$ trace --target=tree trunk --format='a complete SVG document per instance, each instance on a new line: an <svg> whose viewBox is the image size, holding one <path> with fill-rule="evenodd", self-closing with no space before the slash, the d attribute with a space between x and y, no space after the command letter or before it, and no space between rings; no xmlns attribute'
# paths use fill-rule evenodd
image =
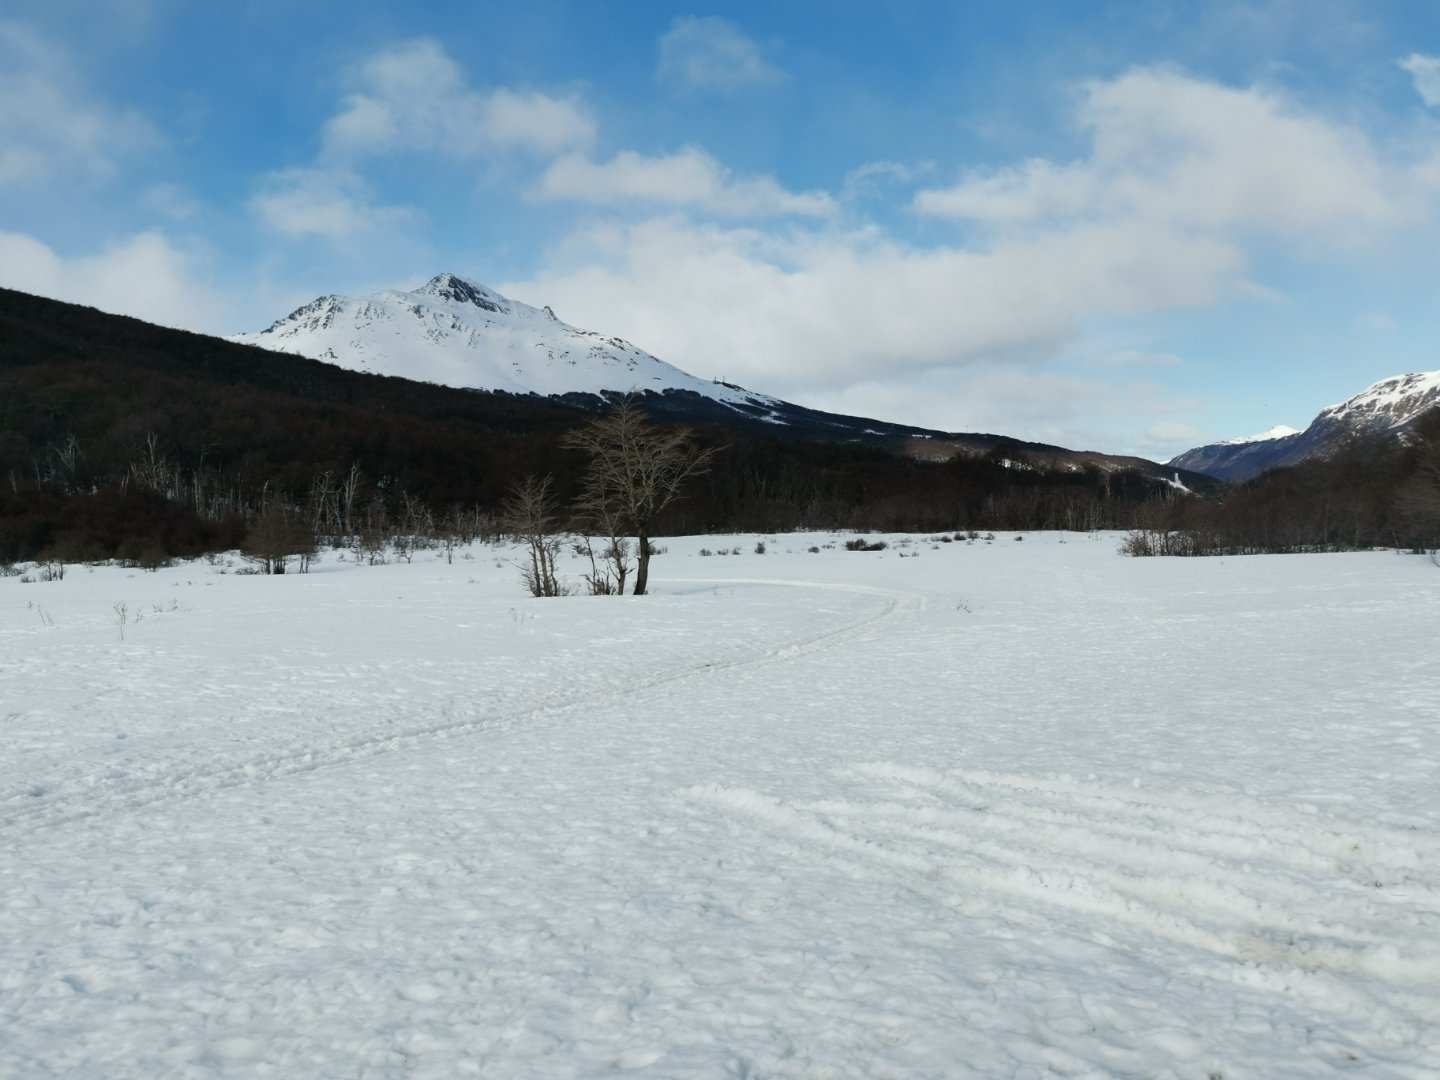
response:
<svg viewBox="0 0 1440 1080"><path fill-rule="evenodd" d="M638 530L637 543L637 568L633 596L645 595L648 581L648 572L651 553L647 530L643 529Z"/></svg>

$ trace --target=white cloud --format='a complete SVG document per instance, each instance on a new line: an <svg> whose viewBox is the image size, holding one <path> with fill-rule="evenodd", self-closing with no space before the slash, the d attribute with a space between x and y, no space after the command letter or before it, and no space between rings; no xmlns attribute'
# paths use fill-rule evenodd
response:
<svg viewBox="0 0 1440 1080"><path fill-rule="evenodd" d="M766 58L760 45L728 20L713 16L685 16L676 18L659 41L658 79L687 88L728 90L751 85L773 83L783 78L783 73Z"/></svg>
<svg viewBox="0 0 1440 1080"><path fill-rule="evenodd" d="M0 19L0 186L42 183L69 176L100 180L114 173L118 160L157 145L161 140L153 127L136 112L114 108L91 97L69 59L19 23Z"/></svg>
<svg viewBox="0 0 1440 1080"><path fill-rule="evenodd" d="M883 160L867 162L847 172L841 186L843 197L848 200L879 196L886 187L912 184L921 177L934 172L934 162L909 163Z"/></svg>
<svg viewBox="0 0 1440 1080"><path fill-rule="evenodd" d="M287 236L317 236L341 241L357 234L390 228L402 228L419 220L420 212L410 207L376 205L367 184L354 173L341 169L290 168L271 173L264 180L260 191L250 201L250 209L268 228Z"/></svg>
<svg viewBox="0 0 1440 1080"><path fill-rule="evenodd" d="M0 285L30 293L93 306L105 311L125 314L161 324L194 329L217 326L222 304L217 294L201 280L196 260L159 232L144 232L94 253L65 258L29 235L0 231Z"/></svg>
<svg viewBox="0 0 1440 1080"><path fill-rule="evenodd" d="M1411 75L1415 89L1426 105L1430 107L1440 107L1440 57L1414 53L1398 61L1399 66Z"/></svg>
<svg viewBox="0 0 1440 1080"><path fill-rule="evenodd" d="M1093 82L1083 89L1076 122L1091 142L1087 157L1063 164L1040 159L990 173L971 173L954 186L917 192L913 205L922 214L968 220L999 227L1034 227L1081 221L1147 220L1185 229L1246 230L1314 239L1320 231L1345 242L1418 218L1425 210L1419 173L1407 165L1386 161L1362 131L1304 110L1277 92L1261 88L1235 89L1166 69L1136 69L1108 82Z"/></svg>
<svg viewBox="0 0 1440 1080"><path fill-rule="evenodd" d="M1142 223L1078 227L983 250L905 247L874 231L845 234L793 231L783 235L664 219L591 231L554 256L552 270L513 287L517 295L534 303L553 303L577 324L619 334L698 374L730 377L774 392L806 394L870 378L1005 358L1051 356L1092 316L1142 313L1214 302L1225 295L1244 264L1241 252L1222 242Z"/></svg>
<svg viewBox="0 0 1440 1080"><path fill-rule="evenodd" d="M826 216L835 210L834 200L824 192L789 192L770 176L738 177L700 148L688 147L670 155L649 156L626 150L602 163L574 153L555 160L542 176L536 193L542 198L575 200L599 204L638 202L700 209L719 216L756 217L791 215Z"/></svg>
<svg viewBox="0 0 1440 1080"><path fill-rule="evenodd" d="M842 413L877 417L953 431L994 433L1076 449L1136 454L1163 460L1199 442L1186 433L1195 429L1180 420L1165 420L1148 424L1146 418L1192 413L1198 406L1194 400L1178 397L1149 381L1116 380L993 363L981 363L961 368L941 368L905 376L883 375L806 396L808 405Z"/></svg>
<svg viewBox="0 0 1440 1080"><path fill-rule="evenodd" d="M551 155L592 143L596 128L586 109L576 99L511 88L476 89L469 84L466 74L438 41L422 38L399 43L368 58L354 74L356 89L344 99L342 110L327 122L323 138L327 152L338 155L377 153L396 150L423 151L464 158L511 149Z"/></svg>

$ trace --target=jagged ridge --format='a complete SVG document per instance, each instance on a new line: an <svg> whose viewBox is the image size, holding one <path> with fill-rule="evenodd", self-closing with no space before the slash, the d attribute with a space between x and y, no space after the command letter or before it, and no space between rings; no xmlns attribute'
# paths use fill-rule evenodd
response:
<svg viewBox="0 0 1440 1080"><path fill-rule="evenodd" d="M1440 405L1440 371L1402 374L1378 381L1357 395L1321 411L1305 430L1284 435L1281 427L1256 438L1223 442L1193 448L1171 459L1169 464L1229 481L1245 481L1273 468L1294 465L1311 458L1328 456L1346 440L1357 437L1405 439L1418 418Z"/></svg>

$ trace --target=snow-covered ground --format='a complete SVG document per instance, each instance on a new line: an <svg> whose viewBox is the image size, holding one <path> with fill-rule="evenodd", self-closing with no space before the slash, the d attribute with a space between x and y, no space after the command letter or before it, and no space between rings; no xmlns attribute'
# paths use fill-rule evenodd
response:
<svg viewBox="0 0 1440 1080"><path fill-rule="evenodd" d="M667 540L651 598L525 598L502 550L368 568L327 558L310 576L243 577L202 561L159 571L72 567L62 582L0 582L0 1077L567 1077L621 1073L657 1077L1436 1077L1440 1064L1440 574L1424 559L1387 554L1164 560L1119 557L1116 538L1053 535L856 553L818 536L717 538Z"/></svg>

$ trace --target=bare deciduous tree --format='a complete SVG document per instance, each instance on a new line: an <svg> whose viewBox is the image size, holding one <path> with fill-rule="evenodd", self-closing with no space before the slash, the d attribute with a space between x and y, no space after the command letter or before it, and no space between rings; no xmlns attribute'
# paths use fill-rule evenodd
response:
<svg viewBox="0 0 1440 1080"><path fill-rule="evenodd" d="M614 508L602 507L581 513L580 521L586 532L582 550L589 558L592 569L586 580L592 595L623 595L632 569L632 546L626 535L626 526ZM603 544L597 553L595 541L596 537L603 538Z"/></svg>
<svg viewBox="0 0 1440 1080"><path fill-rule="evenodd" d="M644 595L647 589L653 525L661 512L679 496L687 480L706 472L719 448L701 448L687 428L659 428L650 422L635 402L627 397L614 412L598 418L566 437L566 445L586 452L590 459L584 478L583 492L577 507L583 521L612 537L612 551L617 553L617 567L624 565L625 551L616 543L623 534L636 537L636 568L633 595Z"/></svg>
<svg viewBox="0 0 1440 1080"><path fill-rule="evenodd" d="M563 590L556 573L555 561L562 541L558 533L559 505L553 492L551 478L530 476L515 485L502 508L501 522L505 530L526 546L528 562L521 564L522 578L532 595L538 597L562 596Z"/></svg>
<svg viewBox="0 0 1440 1080"><path fill-rule="evenodd" d="M305 515L289 509L273 501L266 505L247 531L241 548L242 556L260 566L265 574L284 574L290 557L299 557L300 572L306 572L316 550L315 536Z"/></svg>

